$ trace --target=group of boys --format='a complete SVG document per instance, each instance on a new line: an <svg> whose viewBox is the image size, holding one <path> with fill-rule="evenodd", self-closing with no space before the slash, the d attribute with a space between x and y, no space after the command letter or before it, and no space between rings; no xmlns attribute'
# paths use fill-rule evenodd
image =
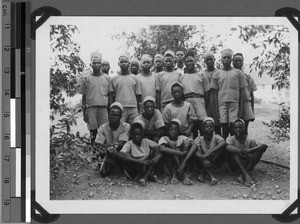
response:
<svg viewBox="0 0 300 224"><path fill-rule="evenodd" d="M194 163L201 171L197 180L204 182L207 175L212 186L219 182L213 175L211 170L213 166L221 167L226 157L231 171L240 173L238 180L243 182L245 186L251 186L253 182L249 173L259 161L262 155L268 147L264 144L260 144L248 136L248 123L254 120L254 98L253 93L256 89L253 79L242 71L243 63L243 56L240 52L234 55L231 49L226 49L221 52L221 60L223 67L219 69L215 68L214 52L209 51L204 54L206 69L202 72L197 71L194 52L189 52L185 55L181 50L175 53L169 50L164 53L155 55L153 66L151 56L146 54L142 56L140 62L134 58L130 59L127 55L120 55L118 64L121 70L117 76L112 77L108 75L109 63L102 61L102 55L97 52L91 53L91 65L92 69L79 80L79 87L82 98L84 121L87 122L91 140L95 147L105 149L104 159L100 168L100 176L108 176L118 165L122 168L126 176L131 179L139 179L140 185L145 185L147 180L158 181L155 172L159 169L171 176L171 183L176 183L180 180L187 185L192 183L187 174Z"/></svg>

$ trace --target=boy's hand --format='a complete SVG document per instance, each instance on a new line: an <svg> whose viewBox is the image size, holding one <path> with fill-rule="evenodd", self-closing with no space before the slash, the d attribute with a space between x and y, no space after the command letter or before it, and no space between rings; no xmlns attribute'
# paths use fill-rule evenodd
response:
<svg viewBox="0 0 300 224"><path fill-rule="evenodd" d="M143 160L145 161L141 161L143 165L150 166L152 165L152 160Z"/></svg>

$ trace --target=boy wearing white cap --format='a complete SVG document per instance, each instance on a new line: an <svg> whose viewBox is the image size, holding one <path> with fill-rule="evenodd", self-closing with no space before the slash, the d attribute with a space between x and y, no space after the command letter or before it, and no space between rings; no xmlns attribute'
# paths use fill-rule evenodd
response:
<svg viewBox="0 0 300 224"><path fill-rule="evenodd" d="M216 109L218 108L217 102L214 101L215 99L213 95L214 91L211 91L211 89L207 95L206 93L206 101L205 99L207 115L210 117L212 117L214 119L215 127L215 133L221 135L221 128L219 118L219 113ZM208 80L207 81L209 84L210 86L213 74L219 69L215 68L215 61L214 52L210 51L206 51L204 54L204 63L206 64L206 68L203 72L203 77Z"/></svg>
<svg viewBox="0 0 300 224"><path fill-rule="evenodd" d="M138 102L140 101L141 91L141 86L140 82L137 77L129 72L129 58L125 55L121 55L119 58L119 66L121 70L119 74L112 78L109 88L110 96L110 103L115 102L119 102L123 105L124 111L123 109L122 121L129 122L127 123L132 124L133 120L138 116Z"/></svg>
<svg viewBox="0 0 300 224"><path fill-rule="evenodd" d="M120 121L122 116L123 106L118 102L114 102L110 107L109 113L108 122L100 126L96 138L95 143L95 147L99 147L104 148L105 152L104 160L100 168L100 174L104 177L109 175L118 164L116 160L115 155L123 146L127 142L129 138L129 132L130 126L128 123Z"/></svg>
<svg viewBox="0 0 300 224"><path fill-rule="evenodd" d="M160 159L162 155L159 151L157 143L146 138L144 138L144 129L145 125L142 121L138 121L133 123L130 130L130 140L126 143L118 154L118 158L123 162L123 166L125 174L128 178L132 179L136 179L140 178L139 181L142 186L145 186L148 179L152 181L159 182L155 174L154 176L153 170Z"/></svg>
<svg viewBox="0 0 300 224"><path fill-rule="evenodd" d="M178 134L181 126L181 121L177 119L173 119L168 125L167 135L162 137L161 138L158 143L161 146L160 151L165 155L164 157L163 164L165 172L170 173L171 175L171 184L175 184L178 183L178 179L182 180L184 185L189 185L193 183L186 174L188 167L186 165L189 159L197 149L197 145L186 136Z"/></svg>
<svg viewBox="0 0 300 224"><path fill-rule="evenodd" d="M161 72L157 74L156 79L156 100L157 108L162 112L167 104L173 101L173 98L171 92L171 85L175 82L179 82L180 80L181 73L177 71L174 71L174 54L171 50L167 50L165 53L164 58L164 62L166 70Z"/></svg>
<svg viewBox="0 0 300 224"><path fill-rule="evenodd" d="M258 143L256 140L248 136L245 131L245 122L241 119L237 118L233 123L234 131L235 136L229 136L226 140L227 143L226 150L228 153L228 159L230 171L233 172L240 171L241 175L237 179L242 182L245 186L250 187L253 183L252 179L249 174L250 170L251 172L255 166L260 160L263 154L267 150L268 146L267 145Z"/></svg>
<svg viewBox="0 0 300 224"><path fill-rule="evenodd" d="M140 120L144 122L145 123L144 134L145 138L149 138L151 140L158 142L159 138L161 137L163 133L163 129L165 125L161 114L159 110L155 108L155 98L152 96L146 96L144 99L143 104L144 108L144 112L135 119L134 121L138 121Z"/></svg>
<svg viewBox="0 0 300 224"><path fill-rule="evenodd" d="M225 159L225 149L226 143L224 139L219 135L214 133L214 129L215 125L214 123L214 119L210 117L206 117L203 122L203 136L198 136L194 141L197 145L199 149L195 152L195 156L199 162L198 163L202 169L198 178L199 182L204 182L205 173L207 173L210 179L210 183L212 186L217 184L218 180L213 175L211 171L211 166L215 165L220 168Z"/></svg>
<svg viewBox="0 0 300 224"><path fill-rule="evenodd" d="M232 67L231 63L233 51L229 49L221 50L223 68L215 72L212 79L211 88L214 92L214 101L217 102L216 107L218 104L218 110L220 118L220 122L222 129L223 134L223 138L226 139L229 133L233 136L232 124L233 120L237 118L242 116L244 100L244 93L247 83L243 73L239 70Z"/></svg>
<svg viewBox="0 0 300 224"><path fill-rule="evenodd" d="M97 130L100 126L108 121L108 112L107 114L108 98L109 93L108 90L111 78L109 76L101 72L101 65L102 55L98 52L93 52L91 55L91 63L92 71L88 74L83 76L83 77L80 81L80 92L82 95L82 103L84 120L87 124L90 134L91 142L93 143L97 134Z"/></svg>
<svg viewBox="0 0 300 224"><path fill-rule="evenodd" d="M140 114L144 112L144 108L143 103L144 99L146 96L150 96L154 97L154 100L156 98L155 81L155 77L153 73L150 71L152 64L152 58L150 55L144 54L141 59L141 63L142 71L136 76L139 81L140 81L141 85L141 95L139 104Z"/></svg>

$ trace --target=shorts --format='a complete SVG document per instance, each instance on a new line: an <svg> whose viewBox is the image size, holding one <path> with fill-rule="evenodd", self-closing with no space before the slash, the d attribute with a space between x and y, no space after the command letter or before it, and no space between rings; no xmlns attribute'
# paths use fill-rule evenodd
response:
<svg viewBox="0 0 300 224"><path fill-rule="evenodd" d="M122 114L121 122L122 120L122 122L126 122L130 124L131 125L136 117L140 114L138 114L138 109L135 107L124 107Z"/></svg>
<svg viewBox="0 0 300 224"><path fill-rule="evenodd" d="M219 103L219 109L220 119L220 123L232 123L238 116L238 110L239 110L238 106L238 102L225 102L223 103Z"/></svg>
<svg viewBox="0 0 300 224"><path fill-rule="evenodd" d="M207 117L207 113L205 107L205 103L204 98L188 98L184 100L192 104L192 106L195 112L197 119L202 121Z"/></svg>
<svg viewBox="0 0 300 224"><path fill-rule="evenodd" d="M255 116L252 109L251 105L251 101L244 101L243 111L242 115L242 119L245 121L252 120L254 120Z"/></svg>
<svg viewBox="0 0 300 224"><path fill-rule="evenodd" d="M108 114L107 107L105 106L93 106L87 108L88 121L87 126L88 126L88 130L97 130L100 126L101 125L108 122Z"/></svg>

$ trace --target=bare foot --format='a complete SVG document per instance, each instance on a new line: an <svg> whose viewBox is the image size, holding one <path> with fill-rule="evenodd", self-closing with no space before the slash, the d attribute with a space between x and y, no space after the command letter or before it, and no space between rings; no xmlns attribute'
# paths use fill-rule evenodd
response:
<svg viewBox="0 0 300 224"><path fill-rule="evenodd" d="M241 174L237 176L237 180L239 183L243 183L243 178L242 174Z"/></svg>
<svg viewBox="0 0 300 224"><path fill-rule="evenodd" d="M155 175L151 175L149 178L150 181L158 183L162 183L162 181L158 179L159 178Z"/></svg>
<svg viewBox="0 0 300 224"><path fill-rule="evenodd" d="M142 177L139 181L141 186L146 186L146 182Z"/></svg>
<svg viewBox="0 0 300 224"><path fill-rule="evenodd" d="M219 181L219 180L213 177L212 176L210 184L211 186L215 186Z"/></svg>
<svg viewBox="0 0 300 224"><path fill-rule="evenodd" d="M169 183L173 184L177 184L179 182L176 176L177 175L173 175L171 179L171 182Z"/></svg>
<svg viewBox="0 0 300 224"><path fill-rule="evenodd" d="M212 167L212 165L210 161L206 159L203 161L205 167L208 168Z"/></svg>
<svg viewBox="0 0 300 224"><path fill-rule="evenodd" d="M188 177L186 174L183 180L183 184L186 185L192 185L193 183Z"/></svg>
<svg viewBox="0 0 300 224"><path fill-rule="evenodd" d="M205 182L204 174L202 173L198 176L198 180L203 183Z"/></svg>
<svg viewBox="0 0 300 224"><path fill-rule="evenodd" d="M243 181L244 186L249 187L254 183L249 175L245 177L244 182Z"/></svg>

